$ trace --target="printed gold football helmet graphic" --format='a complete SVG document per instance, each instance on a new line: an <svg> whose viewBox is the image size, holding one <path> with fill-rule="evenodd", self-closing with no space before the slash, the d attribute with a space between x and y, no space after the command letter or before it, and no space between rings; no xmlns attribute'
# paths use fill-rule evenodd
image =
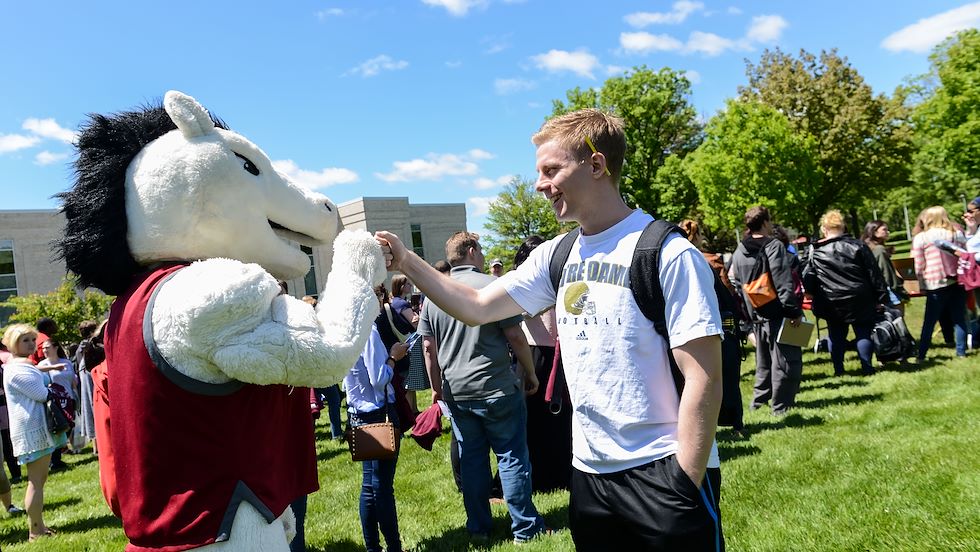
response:
<svg viewBox="0 0 980 552"><path fill-rule="evenodd" d="M575 282L566 288L564 296L564 304L566 312L575 315L591 315L595 313L595 307L593 302L589 300L589 289L586 283L582 282Z"/></svg>

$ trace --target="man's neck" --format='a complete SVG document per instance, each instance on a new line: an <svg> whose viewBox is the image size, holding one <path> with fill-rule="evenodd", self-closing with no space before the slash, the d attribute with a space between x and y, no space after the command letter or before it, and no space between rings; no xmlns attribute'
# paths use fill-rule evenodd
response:
<svg viewBox="0 0 980 552"><path fill-rule="evenodd" d="M597 234L606 230L617 224L634 212L634 210L630 208L623 202L621 198L617 195L615 201L611 201L606 205L599 204L594 206L579 222L583 235L592 235Z"/></svg>

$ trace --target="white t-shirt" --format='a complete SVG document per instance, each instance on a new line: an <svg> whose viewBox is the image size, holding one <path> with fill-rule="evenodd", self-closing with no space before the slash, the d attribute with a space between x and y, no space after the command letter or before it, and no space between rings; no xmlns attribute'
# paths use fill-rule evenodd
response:
<svg viewBox="0 0 980 552"><path fill-rule="evenodd" d="M72 362L67 359L59 358L55 364L64 364L64 368L60 370L51 370L47 372L53 383L57 383L63 387L71 397L77 401L77 397L75 394L73 384L75 380L75 373ZM36 365L39 367L46 367L52 364L49 360L43 359Z"/></svg>
<svg viewBox="0 0 980 552"><path fill-rule="evenodd" d="M555 304L563 364L574 411L573 422L573 467L586 473L610 473L630 469L676 453L679 400L669 366L667 345L638 307L629 286L629 270L638 238L653 217L638 209L611 228L594 235L579 237L569 254L556 297L550 282L550 261L562 235L537 247L523 264L490 285L501 285L527 313L537 313ZM677 347L697 338L723 334L712 271L699 251L685 238L675 235L667 239L661 252L660 279L667 306L666 321L672 347ZM708 467L719 467L717 448L713 443Z"/></svg>

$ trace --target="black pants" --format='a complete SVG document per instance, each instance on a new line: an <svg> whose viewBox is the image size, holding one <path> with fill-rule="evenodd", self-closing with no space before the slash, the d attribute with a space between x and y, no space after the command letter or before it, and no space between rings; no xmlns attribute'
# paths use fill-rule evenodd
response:
<svg viewBox="0 0 980 552"><path fill-rule="evenodd" d="M636 468L610 474L589 474L573 469L569 518L571 531L576 550L581 552L618 550L706 551L719 552L724 550L719 505L720 469L710 467L700 489L696 487L672 455Z"/></svg>

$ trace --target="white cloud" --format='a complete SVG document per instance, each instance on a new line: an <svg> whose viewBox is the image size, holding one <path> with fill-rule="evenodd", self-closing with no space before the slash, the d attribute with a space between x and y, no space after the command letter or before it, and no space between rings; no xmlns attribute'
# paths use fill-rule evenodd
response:
<svg viewBox="0 0 980 552"><path fill-rule="evenodd" d="M374 173L379 178L387 182L401 182L427 180L439 180L447 176L473 176L479 173L479 165L473 161L486 159L493 155L481 150L472 150L465 155L428 153L424 158L418 158L407 161L395 161L391 173Z"/></svg>
<svg viewBox="0 0 980 552"><path fill-rule="evenodd" d="M496 179L492 179L484 177L478 178L473 181L473 185L478 189L483 190L490 189L506 185L512 181L515 175L504 175Z"/></svg>
<svg viewBox="0 0 980 552"><path fill-rule="evenodd" d="M698 31L693 31L689 36L688 42L685 47L685 51L692 52L701 53L707 56L712 57L719 55L725 51L730 49L734 49L741 46L734 41L715 34Z"/></svg>
<svg viewBox="0 0 980 552"><path fill-rule="evenodd" d="M29 131L38 136L44 138L59 140L68 144L72 144L76 137L76 133L60 126L53 118L40 119L34 118L28 118L23 123L22 128Z"/></svg>
<svg viewBox="0 0 980 552"><path fill-rule="evenodd" d="M470 9L477 7L485 7L487 4L487 0L421 0L425 5L445 8L451 15L458 17L466 16Z"/></svg>
<svg viewBox="0 0 980 552"><path fill-rule="evenodd" d="M747 39L754 42L768 43L773 42L779 39L784 29L788 26L788 22L779 15L763 15L753 17L749 28L746 35Z"/></svg>
<svg viewBox="0 0 980 552"><path fill-rule="evenodd" d="M409 65L407 61L401 60L395 60L387 55L383 54L368 60L349 70L347 74L352 74L359 75L366 78L378 75L382 71L387 71L400 70L405 68Z"/></svg>
<svg viewBox="0 0 980 552"><path fill-rule="evenodd" d="M880 45L884 48L892 52L908 51L919 53L926 53L934 46L952 34L964 29L980 27L980 2L974 2L918 21L901 29L885 38Z"/></svg>
<svg viewBox="0 0 980 552"><path fill-rule="evenodd" d="M531 58L538 68L544 69L550 72L561 72L568 71L587 78L594 79L593 71L599 64L598 58L584 50L580 50L573 52L553 49L546 53L536 55Z"/></svg>
<svg viewBox="0 0 980 552"><path fill-rule="evenodd" d="M39 153L35 156L35 163L43 166L62 161L68 158L69 154L67 153L53 153L46 150Z"/></svg>
<svg viewBox="0 0 980 552"><path fill-rule="evenodd" d="M329 8L327 9L320 10L316 12L317 18L322 21L328 19L332 17L339 17L345 15L344 10L339 8Z"/></svg>
<svg viewBox="0 0 980 552"><path fill-rule="evenodd" d="M701 75L698 71L692 70L685 70L684 73L688 80L693 84L699 84L701 81Z"/></svg>
<svg viewBox="0 0 980 552"><path fill-rule="evenodd" d="M492 159L496 157L495 155L482 149L475 148L467 151L467 156L474 160L487 160Z"/></svg>
<svg viewBox="0 0 980 552"><path fill-rule="evenodd" d="M494 89L496 94L501 95L507 95L530 90L536 87L534 82L528 80L517 78L499 78L494 80Z"/></svg>
<svg viewBox="0 0 980 552"><path fill-rule="evenodd" d="M482 39L481 44L487 45L486 49L484 53L491 55L502 52L508 49L512 46L511 41L512 33L501 36L489 36Z"/></svg>
<svg viewBox="0 0 980 552"><path fill-rule="evenodd" d="M454 60L456 61L446 61L445 64L446 67L452 69L456 69L462 66L463 65L462 61Z"/></svg>
<svg viewBox="0 0 980 552"><path fill-rule="evenodd" d="M727 8L726 12L731 15L739 15L743 13L743 11L739 8L735 6L731 6Z"/></svg>
<svg viewBox="0 0 980 552"><path fill-rule="evenodd" d="M681 49L684 45L680 41L666 34L655 35L647 32L625 32L620 34L620 45L627 52L644 54L659 51L672 51Z"/></svg>
<svg viewBox="0 0 980 552"><path fill-rule="evenodd" d="M36 136L27 136L15 134L8 134L6 135L0 134L0 154L12 152L32 147L38 144L42 140Z"/></svg>
<svg viewBox="0 0 980 552"><path fill-rule="evenodd" d="M630 70L629 67L614 65L608 65L605 69L606 75L610 76L615 75L619 75L624 74Z"/></svg>
<svg viewBox="0 0 980 552"><path fill-rule="evenodd" d="M468 214L478 217L488 215L490 204L498 198L495 196L491 196L489 197L472 197L467 200L467 205L472 208L472 213Z"/></svg>
<svg viewBox="0 0 980 552"><path fill-rule="evenodd" d="M274 160L272 164L275 170L285 175L293 182L310 189L320 189L339 184L353 183L359 180L359 176L354 171L344 168L327 168L317 171L301 169L293 160Z"/></svg>
<svg viewBox="0 0 980 552"><path fill-rule="evenodd" d="M654 24L678 24L683 22L687 17L693 13L704 9L704 4L700 2L694 2L682 0L674 3L670 12L637 12L626 15L624 19L628 24L636 28L642 28Z"/></svg>

